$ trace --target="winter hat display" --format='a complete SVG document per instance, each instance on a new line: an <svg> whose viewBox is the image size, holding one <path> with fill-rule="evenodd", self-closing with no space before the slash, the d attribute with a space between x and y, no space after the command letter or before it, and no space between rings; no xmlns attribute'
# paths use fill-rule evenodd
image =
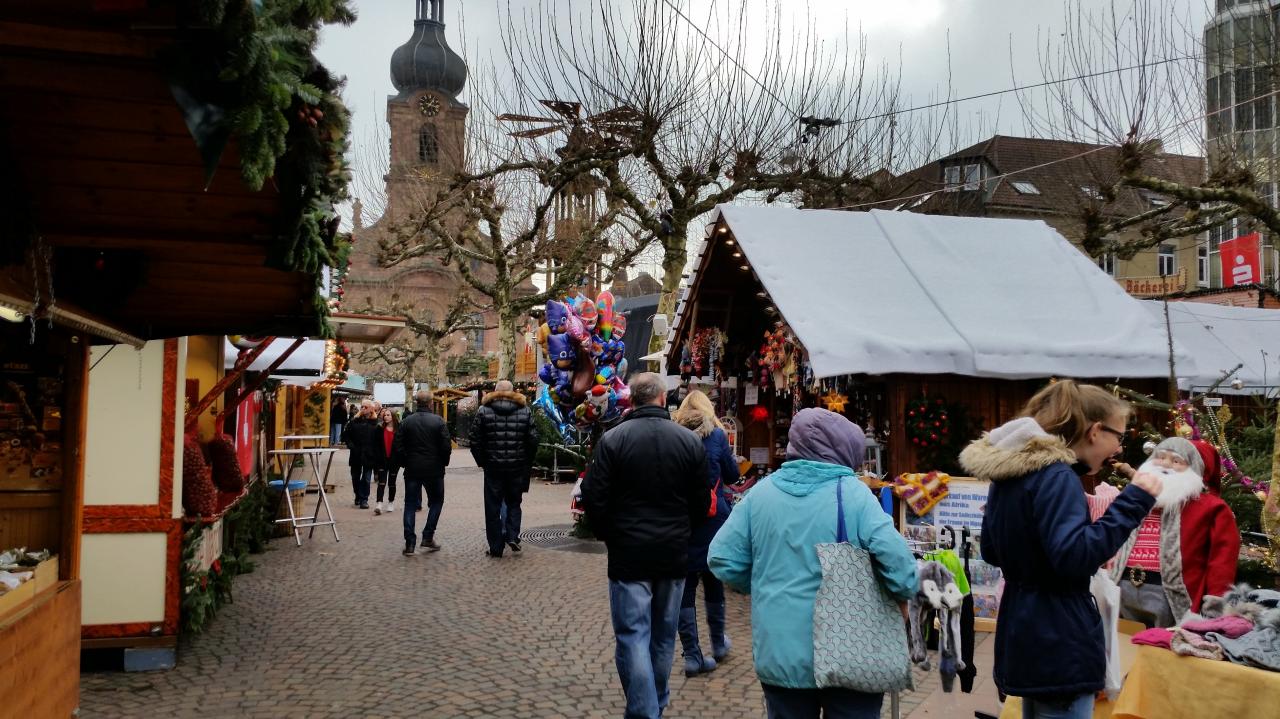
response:
<svg viewBox="0 0 1280 719"><path fill-rule="evenodd" d="M1271 671L1280 671L1280 610L1272 609L1265 612L1261 615L1259 624L1254 630L1236 638L1210 635L1222 649L1227 659L1235 663Z"/></svg>
<svg viewBox="0 0 1280 719"><path fill-rule="evenodd" d="M924 634L932 612L937 612L940 631L939 646L939 667L943 692L952 692L955 675L966 666L961 658L960 610L964 597L950 571L938 561L924 561L918 563L918 588L916 594L908 603L908 613L910 625L910 654L912 662L926 671L931 668Z"/></svg>

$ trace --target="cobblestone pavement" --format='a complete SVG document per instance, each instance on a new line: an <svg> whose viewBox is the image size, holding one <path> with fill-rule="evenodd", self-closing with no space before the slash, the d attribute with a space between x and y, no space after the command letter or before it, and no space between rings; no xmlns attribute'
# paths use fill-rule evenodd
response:
<svg viewBox="0 0 1280 719"><path fill-rule="evenodd" d="M337 544L323 527L299 549L288 539L275 540L270 551L257 557L257 570L234 580L234 603L224 607L204 634L182 641L176 670L150 674L98 673L83 675L81 717L620 717L624 706L613 662L604 555L555 550L529 545L522 554L485 558L480 475L464 453L457 453L446 483L446 502L437 539L444 547L439 553L403 557L400 514L389 516L350 508L351 484L335 465L335 509L343 541ZM674 670L668 717L763 717L763 703L751 665L748 598L730 593L727 610L734 652L714 674L690 680ZM569 486L535 483L523 504L525 530L568 523ZM903 717L935 690L937 679L919 674L916 693L903 696Z"/></svg>

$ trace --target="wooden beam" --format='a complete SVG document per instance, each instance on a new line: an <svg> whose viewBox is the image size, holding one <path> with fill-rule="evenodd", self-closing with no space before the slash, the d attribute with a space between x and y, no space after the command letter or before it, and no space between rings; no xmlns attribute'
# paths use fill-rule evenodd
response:
<svg viewBox="0 0 1280 719"><path fill-rule="evenodd" d="M275 337L267 337L261 344L241 355L231 370L209 390L196 406L191 408L186 414L184 423L185 431L189 433L194 430L201 414L234 383L239 380L243 373L265 350L274 341Z"/></svg>
<svg viewBox="0 0 1280 719"><path fill-rule="evenodd" d="M228 412L237 407L254 392L262 386L274 371L278 369L291 354L305 343L306 337L297 339L262 372L246 387L241 390L234 401L220 412L215 419L215 427L221 427Z"/></svg>
<svg viewBox="0 0 1280 719"><path fill-rule="evenodd" d="M152 57L163 39L159 38L149 42L145 36L105 31L60 27L32 23L10 22L0 22L0 47L31 49L63 52L78 55L88 54L145 59Z"/></svg>

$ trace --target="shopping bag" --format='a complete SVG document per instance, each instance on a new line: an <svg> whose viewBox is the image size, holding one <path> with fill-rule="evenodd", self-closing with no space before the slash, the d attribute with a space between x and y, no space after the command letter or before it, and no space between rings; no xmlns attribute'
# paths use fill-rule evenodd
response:
<svg viewBox="0 0 1280 719"><path fill-rule="evenodd" d="M837 542L815 545L822 572L822 579L815 601L813 622L814 672L816 685L820 688L841 688L870 693L881 693L913 688L906 628L897 604L876 575L870 553L848 542L845 527L840 479L837 483Z"/></svg>

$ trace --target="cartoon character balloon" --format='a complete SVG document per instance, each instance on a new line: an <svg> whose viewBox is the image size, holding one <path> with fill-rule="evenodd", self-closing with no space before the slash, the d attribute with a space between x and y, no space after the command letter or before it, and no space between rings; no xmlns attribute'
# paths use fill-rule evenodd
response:
<svg viewBox="0 0 1280 719"><path fill-rule="evenodd" d="M549 359L539 372L539 378L546 385L539 391L535 403L557 426L568 440L574 426L587 430L597 422L610 423L630 408L630 391L625 382L627 367L624 359L626 318L615 314L613 294L604 290L593 300L579 293L565 297L565 302L551 300L546 303L546 322L538 330L537 339Z"/></svg>

